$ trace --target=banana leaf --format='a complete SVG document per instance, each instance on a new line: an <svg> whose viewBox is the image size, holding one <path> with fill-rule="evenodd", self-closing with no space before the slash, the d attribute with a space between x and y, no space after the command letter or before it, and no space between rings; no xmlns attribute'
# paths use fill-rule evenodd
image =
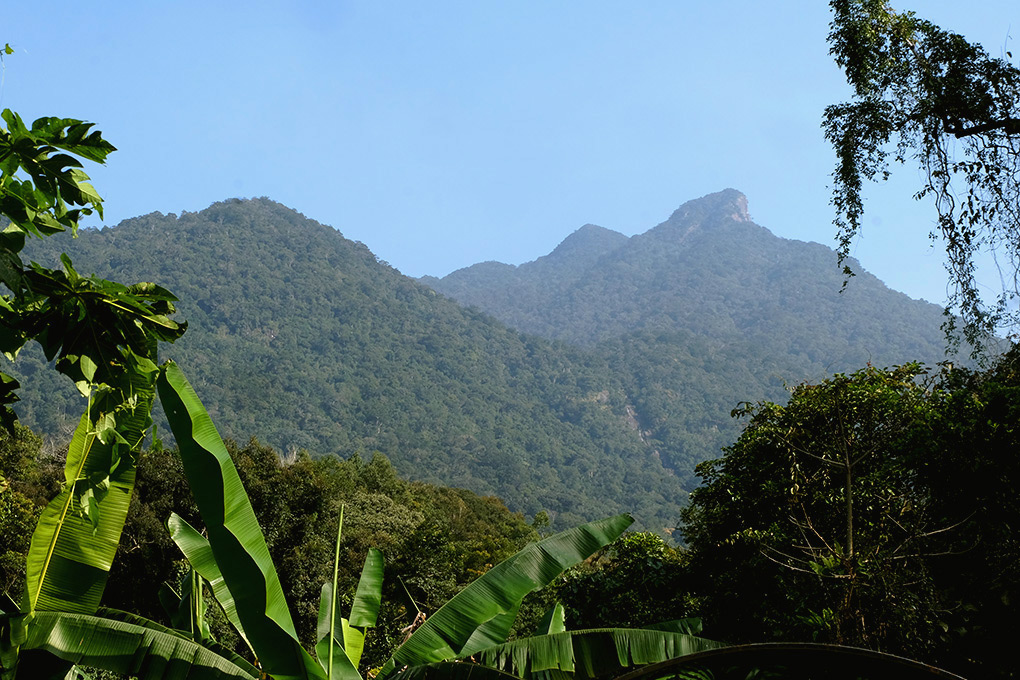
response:
<svg viewBox="0 0 1020 680"><path fill-rule="evenodd" d="M505 640L513 621L502 614L513 611L527 594L548 584L566 569L582 561L617 538L634 520L628 515L624 514L576 527L530 545L485 573L450 600L422 624L385 664L377 677L381 680L398 668L469 656L483 647L477 637L470 647L468 643L479 627L495 619L495 624L488 627L486 638Z"/></svg>
<svg viewBox="0 0 1020 680"><path fill-rule="evenodd" d="M158 591L158 598L170 620L171 627L180 632L188 633L191 638L197 642L212 639L211 631L205 619L205 603L202 591L204 580L192 567L186 577L183 592L179 594L168 582L163 582Z"/></svg>
<svg viewBox="0 0 1020 680"><path fill-rule="evenodd" d="M324 671L328 680L361 680L361 676L357 669L357 665L348 654L344 642L348 621L335 615L331 608L336 606L336 601L333 595L333 589L330 583L325 583L322 588L317 630L319 638L315 648L317 660ZM356 645L359 658L363 647L363 634L360 647ZM331 622L334 628L331 640L330 633Z"/></svg>
<svg viewBox="0 0 1020 680"><path fill-rule="evenodd" d="M351 626L362 628L375 627L381 602L384 566L382 553L377 548L370 548L363 567L349 619Z"/></svg>
<svg viewBox="0 0 1020 680"><path fill-rule="evenodd" d="M476 662L526 679L545 671L560 671L571 674L575 680L591 680L597 677L611 676L626 667L660 662L689 654L725 646L725 644L669 630L605 628L561 632L520 639L476 652L472 657Z"/></svg>
<svg viewBox="0 0 1020 680"><path fill-rule="evenodd" d="M141 618L119 613L124 619L60 612L37 612L28 628L28 637L23 646L18 669L20 677L38 677L35 664L52 666L52 657L75 664L136 676L141 680L216 680L228 678L247 680L259 677L258 671L248 663L222 649L213 650L194 642L182 634ZM30 653L35 649L48 653L37 657Z"/></svg>
<svg viewBox="0 0 1020 680"><path fill-rule="evenodd" d="M668 621L642 626L642 628L653 630L660 630L686 634L689 635L701 635L703 628L703 623L701 617L691 617L687 618Z"/></svg>
<svg viewBox="0 0 1020 680"><path fill-rule="evenodd" d="M362 571L351 611L351 620L340 617L335 609L339 604L334 597L334 588L336 584L336 569L334 569L334 581L323 585L320 600L320 609L317 627L316 657L331 679L334 668L339 674L335 677L350 678L360 677L356 670L364 649L365 629L375 625L380 607L384 566L382 553L378 549L369 548ZM332 631L332 646L329 635ZM334 663L329 664L330 657Z"/></svg>
<svg viewBox="0 0 1020 680"><path fill-rule="evenodd" d="M544 635L563 632L566 630L565 619L565 610L561 602L556 602L554 606L548 610L538 625L534 635Z"/></svg>
<svg viewBox="0 0 1020 680"><path fill-rule="evenodd" d="M467 654L463 653L459 656L469 656L472 650L482 649L505 642L519 611L521 603L519 602L511 610L498 614L481 625L474 631L464 645L463 649L470 650Z"/></svg>
<svg viewBox="0 0 1020 680"><path fill-rule="evenodd" d="M474 663L462 661L446 661L409 667L401 671L399 675L401 680L520 680L517 676L492 668Z"/></svg>
<svg viewBox="0 0 1020 680"><path fill-rule="evenodd" d="M185 520L172 512L167 524L171 537L185 556L192 568L209 583L215 598L227 618L247 645L251 647L237 613L235 602L225 582L208 541Z"/></svg>
<svg viewBox="0 0 1020 680"><path fill-rule="evenodd" d="M98 608L126 518L135 481L135 460L133 451L141 442L151 422L150 413L155 392L154 383L156 368L149 360L124 350L124 363L129 368L115 376L123 383L90 397L90 407L81 418L71 441L65 466L65 483L63 489L44 509L31 539L26 566L25 611L43 610L91 614ZM81 363L87 377L94 373L95 365L82 356Z"/></svg>
<svg viewBox="0 0 1020 680"><path fill-rule="evenodd" d="M207 412L178 366L169 361L161 370L157 383L159 395L179 447L183 466L208 534L208 541L227 587L232 595L238 618L264 670L278 680L294 678L325 678L322 669L300 645L280 582L263 535L233 463Z"/></svg>

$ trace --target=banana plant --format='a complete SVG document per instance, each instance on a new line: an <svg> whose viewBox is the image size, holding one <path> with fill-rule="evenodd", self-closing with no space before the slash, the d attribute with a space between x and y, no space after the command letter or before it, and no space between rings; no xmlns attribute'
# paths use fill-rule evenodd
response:
<svg viewBox="0 0 1020 680"><path fill-rule="evenodd" d="M54 650L48 662L54 674L67 667L68 647L52 637L81 622L72 616L95 617L127 513L135 477L135 452L148 430L155 390L157 342L177 340L187 327L171 320L175 296L151 282L128 286L95 277L79 276L66 255L61 256L63 270L53 270L31 262L27 267L19 255L27 239L77 229L80 218L95 211L102 216L102 200L82 170L82 159L100 163L115 149L88 123L71 119L41 118L29 126L15 113L5 109L0 116L0 216L6 219L0 235L0 281L6 288L0 299L0 352L12 362L26 343L36 341L57 370L70 378L88 403L70 443L61 493L45 507L31 539L26 568L26 587L20 604L6 603L0 616L0 677L12 677L19 664L19 652L44 643ZM8 405L16 401L17 380L0 372L0 423L10 427L15 417Z"/></svg>
<svg viewBox="0 0 1020 680"><path fill-rule="evenodd" d="M209 640L197 617L191 618L186 631L174 630L129 614L104 609L93 613L38 611L7 616L0 642L0 667L5 679L13 676L14 666L7 661L20 650L23 669L30 664L34 677L62 677L70 664L81 664L135 675L144 680L178 677L199 680L222 678L274 678L278 680L361 680L357 670L366 629L376 623L381 590L382 558L378 551L369 551L349 617L338 615L336 564L333 581L323 586L315 658L300 646L265 540L229 455L204 408L178 367L170 361L160 371L155 384L179 446L181 458L208 535L204 536L178 517L170 517L168 527L198 576L205 580L231 621L256 655L254 666ZM601 669L606 657L594 654L611 644L619 651L614 669L686 652L698 646L687 633L664 629L632 632L562 631L562 612L552 614L538 637L510 643L506 640L523 598L617 538L633 521L628 515L621 515L574 528L530 545L481 576L432 615L400 646L375 677L383 680L392 674L436 674L450 679L472 667L476 673L525 678L533 668L552 667L550 648L557 648L557 670L571 675L570 666ZM570 656L563 643L565 639L583 651ZM473 657L484 664L458 663Z"/></svg>
<svg viewBox="0 0 1020 680"><path fill-rule="evenodd" d="M177 365L169 361L162 369L157 380L157 389L171 429L176 437L183 466L208 535L209 554L219 573L204 575L211 583L220 576L229 594L230 606L236 614L237 621L263 670L277 680L304 680L325 678L322 668L300 644L278 575L270 557L265 539L233 463L207 412ZM202 573L203 567L193 561L196 571Z"/></svg>
<svg viewBox="0 0 1020 680"><path fill-rule="evenodd" d="M343 508L341 508L335 550L333 580L323 584L317 629L316 659L328 678L361 679L357 669L364 646L366 629L375 625L381 600L383 572L383 558L381 552L373 548L369 549L350 613L347 618L340 616L337 594L339 549L342 536ZM255 656L244 627L237 614L236 604L214 558L209 541L182 518L173 513L168 523L171 536L191 565L191 573L201 581L208 584L217 602L236 631ZM196 589L192 580L192 594L173 597L177 594L166 591L167 609L177 621L176 627L198 632L202 639L211 639L207 628L198 623L202 618L201 605L196 610L195 603L200 601L201 583Z"/></svg>
<svg viewBox="0 0 1020 680"><path fill-rule="evenodd" d="M583 525L560 533L530 545L494 567L470 584L427 619L395 652L380 670L376 680L384 680L389 675L407 667L470 657L480 651L506 641L523 598L528 594L551 583L562 572L585 559L620 536L634 520L628 515L624 514Z"/></svg>
<svg viewBox="0 0 1020 680"><path fill-rule="evenodd" d="M477 651L473 656L474 663L514 675L519 678L554 677L568 677L574 680L588 680L621 673L627 668L657 663L695 653L727 646L722 643L699 637L701 631L700 620L686 619L637 628L610 628L567 630L561 617L558 624L532 636L500 644Z"/></svg>
<svg viewBox="0 0 1020 680"><path fill-rule="evenodd" d="M334 561L333 581L323 584L320 600L320 609L317 628L316 656L328 679L361 680L361 676L357 669L361 660L367 629L375 626L381 602L383 573L383 554L375 548L369 548L349 616L345 618L339 616L338 585L339 550L343 519L343 507L341 509Z"/></svg>
<svg viewBox="0 0 1020 680"><path fill-rule="evenodd" d="M170 362L164 366L156 383L172 430L179 445L186 474L208 532L208 550L185 550L193 567L215 586L221 579L229 594L225 612L232 608L263 669L275 678L338 678L358 680L357 666L365 628L375 623L382 572L382 556L369 552L348 622L337 625L336 582L325 584L320 602L318 664L298 645L272 562L237 473L207 413L178 366ZM437 662L465 659L505 642L523 598L616 539L633 521L629 515L619 515L571 529L530 545L482 575L425 620L380 669L376 680L385 680L389 675ZM674 639L678 632L659 630L642 636ZM673 645L674 652L684 651L681 645ZM640 653L628 657L639 663ZM194 540L194 529L186 533Z"/></svg>

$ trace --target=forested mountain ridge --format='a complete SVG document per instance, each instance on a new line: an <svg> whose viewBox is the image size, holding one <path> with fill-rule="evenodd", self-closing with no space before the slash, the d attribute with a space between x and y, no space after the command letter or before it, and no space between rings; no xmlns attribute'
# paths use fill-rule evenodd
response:
<svg viewBox="0 0 1020 680"><path fill-rule="evenodd" d="M609 364L624 383L645 441L660 451L666 464L693 487L693 467L736 439L740 427L728 415L740 401L785 400L787 385L820 380L834 372L853 370L869 363L883 367L918 360L932 364L945 358L942 308L893 291L853 262L857 274L842 293L843 277L834 252L823 245L779 238L750 219L745 196L731 188L684 204L662 223L632 238L588 224L567 238L551 254L517 267L491 262L460 269L441 279L422 279L437 291L482 310L522 331L587 347Z"/></svg>
<svg viewBox="0 0 1020 680"><path fill-rule="evenodd" d="M183 366L224 435L245 441L252 436L283 451L303 448L316 455L383 452L408 477L501 495L512 508L530 514L547 509L560 526L622 510L633 511L645 526L661 530L674 526L687 492L628 422L626 393L604 361L570 347L521 334L480 313L465 309L377 260L367 247L270 200L228 200L197 213L145 215L102 230L83 230L77 240L57 238L32 244L28 256L40 262L56 262L61 251L68 252L80 273L93 273L126 282L155 281L179 295L179 317L190 322L187 334L163 353ZM76 422L83 405L73 389L45 367L39 354L23 353L16 365L24 387L18 411L26 425L52 435Z"/></svg>
<svg viewBox="0 0 1020 680"><path fill-rule="evenodd" d="M633 238L591 225L580 228L550 254L518 267L489 262L461 269L441 279L426 277L422 280L443 294L486 311L524 331L587 346L636 331L688 330L716 337L731 336L762 342L783 352L804 353L810 361L854 364L900 360L903 353L928 360L943 355L944 339L939 329L943 318L940 308L891 290L853 261L856 276L841 294L843 278L833 251L823 245L780 238L750 220L746 198L737 190L729 189L684 203L666 221ZM601 237L591 238L596 229Z"/></svg>
<svg viewBox="0 0 1020 680"><path fill-rule="evenodd" d="M784 399L786 385L872 364L941 359L940 310L890 291L863 271L840 296L841 278L830 249L778 238L750 221L742 194L728 190L684 205L660 226L632 238L590 224L579 229L549 255L519 267L485 262L446 278L468 282L461 288L489 298L485 310L520 328L559 339L547 340L507 328L488 315L461 306L378 261L367 247L268 199L225 201L195 214L142 216L102 230L84 230L77 240L55 238L30 244L28 256L55 265L62 250L70 254L78 270L128 282L152 280L180 296L179 316L191 324L183 339L163 352L181 362L224 434L244 442L252 435L282 451L306 449L316 455L384 452L407 477L501 495L512 509L530 514L545 509L563 526L619 510L632 510L646 528L672 528L688 492L697 484L693 467L735 440L739 430L728 414L741 400ZM25 387L18 411L28 426L47 434L69 433L84 405L37 354L25 353L16 365Z"/></svg>

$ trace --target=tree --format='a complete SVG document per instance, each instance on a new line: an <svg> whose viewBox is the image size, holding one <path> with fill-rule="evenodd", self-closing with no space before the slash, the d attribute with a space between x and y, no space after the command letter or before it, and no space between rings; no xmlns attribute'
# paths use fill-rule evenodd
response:
<svg viewBox="0 0 1020 680"><path fill-rule="evenodd" d="M767 402L745 406L736 412L752 417L740 437L722 459L702 464L697 470L706 483L692 494L692 502L684 514L684 534L690 546L696 588L706 594L706 620L716 634L736 640L807 639L880 649L913 656L928 655L937 637L937 606L924 558L928 538L942 528L929 511L929 500L916 483L915 457L925 455L926 437L939 396L918 380L923 370L916 364L888 370L868 368L849 375L837 375L817 385L798 385L785 406Z"/></svg>
<svg viewBox="0 0 1020 680"><path fill-rule="evenodd" d="M135 478L136 455L151 423L151 410L155 392L157 343L178 339L186 327L170 319L176 297L150 282L128 286L98 278L79 276L67 255L62 256L62 272L20 260L26 239L77 230L81 218L94 212L102 216L102 201L82 169L82 160L102 163L114 149L90 123L46 116L27 126L18 114L4 109L0 131L0 283L10 292L0 297L0 351L12 362L26 343L37 341L57 370L70 378L87 404L69 446L61 492L43 508L29 545L22 600L17 606L7 598L0 606L0 669L6 678L18 666L19 648L44 631L76 626L97 610L129 506ZM16 416L10 406L17 401L18 381L0 372L0 421L13 433ZM69 664L59 662L49 670L56 672ZM16 514L26 515L23 505Z"/></svg>
<svg viewBox="0 0 1020 680"><path fill-rule="evenodd" d="M939 534L935 552L942 553L931 565L940 600L946 665L969 677L1016 677L1017 664L1011 646L1011 626L1001 623L1020 618L1020 539L1015 528L1020 525L1020 426L1020 346L1015 346L986 371L955 370L944 377L942 388L947 393L933 431L933 446L917 465L917 479L930 496L933 515L956 530Z"/></svg>
<svg viewBox="0 0 1020 680"><path fill-rule="evenodd" d="M966 677L1015 678L1016 662L1009 644L1012 628L1002 623L1020 617L1020 550L1015 529L1020 520L1016 489L1020 484L1020 348L1016 347L983 371L947 367L927 377L916 364L889 370L865 369L794 389L788 404L744 405L737 413L752 416L739 440L720 459L698 466L705 484L694 493L682 526L690 551L691 590L702 597L706 627L716 636L733 641L842 642L935 662Z"/></svg>
<svg viewBox="0 0 1020 680"><path fill-rule="evenodd" d="M568 620L573 626L581 628L614 627L640 627L661 621L679 619L691 616L695 610L687 589L686 551L670 545L658 535L650 532L627 533L583 564L567 572L555 585L554 596L564 604Z"/></svg>
<svg viewBox="0 0 1020 680"><path fill-rule="evenodd" d="M953 336L955 328L954 312L960 315L964 337L978 348L984 336L1004 327L1014 337L1020 330L1020 312L1016 307L1020 282L1020 70L1004 59L990 57L983 48L910 13L894 11L886 0L830 0L833 16L829 38L832 53L854 90L854 101L826 107L823 128L837 155L832 202L837 212L836 222L840 263L848 257L853 239L861 230L863 181L889 177L889 156L902 164L911 158L920 165L923 180L916 197L933 199L938 223L931 236L945 245L950 283L946 330ZM1008 267L998 299L988 304L979 296L975 255L986 248L1006 259Z"/></svg>
<svg viewBox="0 0 1020 680"><path fill-rule="evenodd" d="M95 277L79 276L67 255L62 257L63 272L21 262L20 253L27 238L77 230L81 218L94 212L102 215L102 200L82 170L82 159L102 163L115 148L87 123L73 119L41 118L28 127L18 114L6 109L0 116L7 127L0 126L0 214L7 222L0 236L0 281L10 292L0 297L0 351L12 362L27 342L37 341L57 370L70 378L87 403L69 448L63 491L43 510L34 546L27 561L28 598L22 606L25 613L39 606L62 608L76 604L83 613L96 609L126 515L134 482L136 453L151 424L151 407L154 398L158 341L175 341L187 327L170 319L176 298L166 290L149 282L128 286ZM18 381L0 372L0 419L10 429L16 416L9 406L17 400ZM65 562L95 567L85 579L92 584L87 598L73 598L83 584L62 570ZM86 534L101 536L101 546L83 547L94 542Z"/></svg>

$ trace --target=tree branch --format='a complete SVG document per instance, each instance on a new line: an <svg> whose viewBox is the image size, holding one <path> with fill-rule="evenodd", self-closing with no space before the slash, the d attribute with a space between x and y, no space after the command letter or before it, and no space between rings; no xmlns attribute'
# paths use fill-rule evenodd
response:
<svg viewBox="0 0 1020 680"><path fill-rule="evenodd" d="M960 121L955 122L946 121L946 132L953 135L958 139L970 136L978 135L995 130L1001 130L1007 134L1020 134L1020 119L1014 118L1008 118L1000 120L992 121L968 127L964 127Z"/></svg>

